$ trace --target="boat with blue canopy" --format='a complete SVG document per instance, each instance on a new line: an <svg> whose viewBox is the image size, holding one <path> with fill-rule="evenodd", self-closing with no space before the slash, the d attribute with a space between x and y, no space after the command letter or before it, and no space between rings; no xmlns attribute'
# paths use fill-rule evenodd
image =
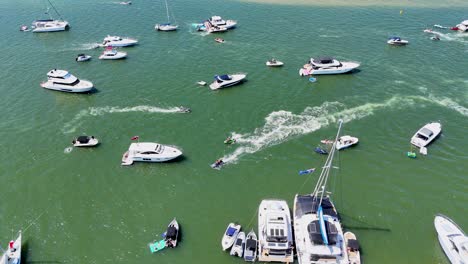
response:
<svg viewBox="0 0 468 264"><path fill-rule="evenodd" d="M214 80L210 85L210 89L215 90L235 85L240 83L245 79L247 75L243 73L235 73L237 74L233 74L227 75L229 74L221 75L216 75L214 76Z"/></svg>

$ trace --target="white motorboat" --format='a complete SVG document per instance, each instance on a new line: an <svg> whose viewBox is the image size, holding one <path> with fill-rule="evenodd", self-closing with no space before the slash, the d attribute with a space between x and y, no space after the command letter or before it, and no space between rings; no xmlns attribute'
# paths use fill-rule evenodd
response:
<svg viewBox="0 0 468 264"><path fill-rule="evenodd" d="M240 83L245 79L247 75L243 73L236 73L238 74L224 75L217 75L214 77L214 81L209 86L211 90L215 90L235 85Z"/></svg>
<svg viewBox="0 0 468 264"><path fill-rule="evenodd" d="M388 44L398 46L403 46L409 44L409 41L401 39L402 38L398 37L394 36L396 37L390 37L388 41L387 42Z"/></svg>
<svg viewBox="0 0 468 264"><path fill-rule="evenodd" d="M99 144L99 143L98 139L93 136L79 136L72 141L72 144L76 147L93 147Z"/></svg>
<svg viewBox="0 0 468 264"><path fill-rule="evenodd" d="M241 225L233 223L230 223L226 229L226 230L224 233L221 243L223 251L225 251L231 247L234 243L237 236L241 229Z"/></svg>
<svg viewBox="0 0 468 264"><path fill-rule="evenodd" d="M147 162L164 162L172 160L182 155L181 151L174 147L163 145L158 143L148 142L140 142L136 143L132 143L130 146L128 151L124 153L122 160L122 165L132 165L134 161Z"/></svg>
<svg viewBox="0 0 468 264"><path fill-rule="evenodd" d="M452 220L446 216L441 214L437 214L434 220L435 229L438 235L438 239L440 244L446 255L449 259L452 264L464 264L468 263L468 237L460 227Z"/></svg>
<svg viewBox="0 0 468 264"><path fill-rule="evenodd" d="M349 262L349 264L359 264L361 263L360 258L360 254L359 247L360 249L359 243L354 233L348 231L344 233L345 244L346 244Z"/></svg>
<svg viewBox="0 0 468 264"><path fill-rule="evenodd" d="M42 19L44 20L37 20L32 23L34 29L31 31L37 33L50 32L65 31L69 25L70 24L66 21L60 20L46 19Z"/></svg>
<svg viewBox="0 0 468 264"><path fill-rule="evenodd" d="M295 242L296 251L299 264L323 263L344 264L349 264L342 226L336 209L326 189L328 178L330 171L333 167L333 160L336 150L336 143L339 137L342 121L340 120L338 131L331 149L312 194L302 195L296 194L294 201L293 215Z"/></svg>
<svg viewBox="0 0 468 264"><path fill-rule="evenodd" d="M243 255L245 241L246 237L244 232L239 232L231 249L230 254L231 256L235 256L242 257Z"/></svg>
<svg viewBox="0 0 468 264"><path fill-rule="evenodd" d="M16 239L9 242L7 250L6 249L4 253L0 258L0 263L3 264L20 264L21 262L21 253L22 235L21 231L20 231L17 238Z"/></svg>
<svg viewBox="0 0 468 264"><path fill-rule="evenodd" d="M75 60L78 62L89 61L92 57L92 56L84 54L78 54Z"/></svg>
<svg viewBox="0 0 468 264"><path fill-rule="evenodd" d="M208 21L212 26L217 27L224 28L227 30L235 28L237 25L237 21L233 20L225 20L220 16L212 16Z"/></svg>
<svg viewBox="0 0 468 264"><path fill-rule="evenodd" d="M196 24L196 27L198 31L205 31L209 33L222 33L227 31L228 29L227 27L221 26L212 25L209 20L207 20L200 24Z"/></svg>
<svg viewBox="0 0 468 264"><path fill-rule="evenodd" d="M315 59L311 58L308 63L303 66L299 71L299 76L305 76L314 74L318 75L319 74L341 74L349 72L359 67L361 65L356 62L341 62L331 57L321 57Z"/></svg>
<svg viewBox="0 0 468 264"><path fill-rule="evenodd" d="M273 67L279 67L284 65L284 63L273 58L271 59L266 62L266 66Z"/></svg>
<svg viewBox="0 0 468 264"><path fill-rule="evenodd" d="M440 123L436 122L432 122L425 125L414 134L410 142L417 147L425 147L430 143L441 133L442 127Z"/></svg>
<svg viewBox="0 0 468 264"><path fill-rule="evenodd" d="M123 59L127 57L127 53L125 52L117 51L119 50L112 48L114 47L106 47L106 49L99 57L99 59L106 60L114 60Z"/></svg>
<svg viewBox="0 0 468 264"><path fill-rule="evenodd" d="M457 30L461 32L468 32L468 20L465 20L463 21L455 27L456 29Z"/></svg>
<svg viewBox="0 0 468 264"><path fill-rule="evenodd" d="M174 248L177 246L179 230L179 225L175 217L169 224L165 234L165 238L166 246L169 247Z"/></svg>
<svg viewBox="0 0 468 264"><path fill-rule="evenodd" d="M131 38L124 38L117 36L112 36L108 35L108 36L104 38L104 40L102 44L102 46L109 47L109 46L116 47L124 47L136 45L138 42L138 40Z"/></svg>
<svg viewBox="0 0 468 264"><path fill-rule="evenodd" d="M118 4L125 5L130 5L133 3L130 1L123 1L125 2L121 2Z"/></svg>
<svg viewBox="0 0 468 264"><path fill-rule="evenodd" d="M261 262L278 262L291 263L294 261L293 250L293 239L292 232L290 211L286 201L282 200L262 200L259 207L258 212L258 260Z"/></svg>
<svg viewBox="0 0 468 264"><path fill-rule="evenodd" d="M244 249L244 260L250 262L255 262L255 261L257 257L257 252L258 248L257 237L254 231L252 229L247 235L245 244Z"/></svg>
<svg viewBox="0 0 468 264"><path fill-rule="evenodd" d="M53 69L47 73L48 80L39 85L44 88L58 91L76 93L80 93L89 92L93 88L93 84L89 81L85 80L81 80L76 77L68 72L69 71Z"/></svg>
<svg viewBox="0 0 468 264"><path fill-rule="evenodd" d="M155 29L159 31L175 31L178 29L178 25L170 23L170 18L168 5L167 0L165 0L166 11L167 15L167 23L161 24L157 24L155 25Z"/></svg>
<svg viewBox="0 0 468 264"><path fill-rule="evenodd" d="M347 148L356 144L360 141L359 140L357 137L354 137L347 135L343 136L341 136L338 140L336 144L336 148L337 150L341 150Z"/></svg>

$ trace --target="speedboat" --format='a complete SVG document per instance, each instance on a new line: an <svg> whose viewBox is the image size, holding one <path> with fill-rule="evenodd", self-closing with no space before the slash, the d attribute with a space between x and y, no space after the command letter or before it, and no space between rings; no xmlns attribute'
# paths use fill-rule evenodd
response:
<svg viewBox="0 0 468 264"><path fill-rule="evenodd" d="M356 144L360 141L359 140L357 137L353 137L348 135L344 135L346 136L341 136L336 143L336 148L337 150L341 150L347 148Z"/></svg>
<svg viewBox="0 0 468 264"><path fill-rule="evenodd" d="M354 234L354 233L348 231L344 233L345 244L346 244L349 262L349 264L359 264L361 263L360 258L360 254L359 247L360 249L359 243Z"/></svg>
<svg viewBox="0 0 468 264"><path fill-rule="evenodd" d="M452 220L446 216L441 214L437 214L434 220L435 229L438 235L438 239L440 244L446 255L452 264L457 264L468 263L468 237L460 227Z"/></svg>
<svg viewBox="0 0 468 264"><path fill-rule="evenodd" d="M9 243L7 248L4 253L0 258L0 263L5 264L20 264L21 262L21 251L22 235L21 231L20 231L16 240L11 240Z"/></svg>
<svg viewBox="0 0 468 264"><path fill-rule="evenodd" d="M246 237L244 232L239 232L237 236L230 252L231 257L232 256L235 256L242 257L243 255L245 241Z"/></svg>
<svg viewBox="0 0 468 264"><path fill-rule="evenodd" d="M41 20L34 20L32 24L34 28L31 32L39 33L46 32L50 32L65 31L69 24L67 21L59 20L47 19L43 19Z"/></svg>
<svg viewBox="0 0 468 264"><path fill-rule="evenodd" d="M79 136L72 141L72 144L76 147L92 147L98 145L99 143L98 139L97 139L93 136Z"/></svg>
<svg viewBox="0 0 468 264"><path fill-rule="evenodd" d="M181 151L174 147L163 145L158 143L148 142L140 142L136 143L132 143L129 148L127 152L124 153L122 160L122 165L132 165L134 161L147 162L164 162L172 160L182 155Z"/></svg>
<svg viewBox="0 0 468 264"><path fill-rule="evenodd" d="M155 26L155 30L162 31L176 31L178 29L178 25L174 25L170 23L166 23L162 24L156 24Z"/></svg>
<svg viewBox="0 0 468 264"><path fill-rule="evenodd" d="M114 47L108 46L110 47L106 47L106 49L99 57L99 59L106 60L112 60L123 59L127 57L127 53L125 52L117 51L119 50L112 48Z"/></svg>
<svg viewBox="0 0 468 264"><path fill-rule="evenodd" d="M258 244L257 241L257 237L254 231L252 229L247 235L244 250L244 260L248 262L255 262L257 255Z"/></svg>
<svg viewBox="0 0 468 264"><path fill-rule="evenodd" d="M214 40L216 41L214 42L223 43L226 41L224 39L220 38L215 38Z"/></svg>
<svg viewBox="0 0 468 264"><path fill-rule="evenodd" d="M93 84L89 81L85 80L81 80L76 77L68 72L69 71L53 69L47 73L48 80L40 84L43 88L54 90L66 92L77 93L89 92L93 88Z"/></svg>
<svg viewBox="0 0 468 264"><path fill-rule="evenodd" d="M401 39L402 38L398 37L394 36L396 37L390 37L388 41L386 42L391 45L401 46L409 44L409 41Z"/></svg>
<svg viewBox="0 0 468 264"><path fill-rule="evenodd" d="M340 74L349 72L359 67L361 65L356 62L341 62L332 57L320 57L315 59L311 58L307 64L306 64L300 69L299 74L301 76L305 76L313 74Z"/></svg>
<svg viewBox="0 0 468 264"><path fill-rule="evenodd" d="M284 64L284 63L273 58L269 60L266 63L266 65L272 67L276 67L283 66Z"/></svg>
<svg viewBox="0 0 468 264"><path fill-rule="evenodd" d="M78 54L75 60L78 62L81 62L90 60L92 57L93 56L82 54Z"/></svg>
<svg viewBox="0 0 468 264"><path fill-rule="evenodd" d="M226 229L226 230L224 233L221 243L223 251L225 251L231 247L234 243L237 236L240 231L241 227L241 225L233 223L230 223Z"/></svg>
<svg viewBox="0 0 468 264"><path fill-rule="evenodd" d="M293 239L292 232L290 211L286 201L282 200L276 200L273 199L269 200L262 200L259 207L258 212L258 260L261 262L280 262L291 263L294 261L293 257Z"/></svg>
<svg viewBox="0 0 468 264"><path fill-rule="evenodd" d="M468 20L465 20L460 23L461 24L455 25L457 26L452 29L457 30L461 32L468 32Z"/></svg>
<svg viewBox="0 0 468 264"><path fill-rule="evenodd" d="M425 125L414 134L410 142L417 147L425 147L430 143L440 134L442 129L441 124L437 122L432 122L434 123L429 123Z"/></svg>
<svg viewBox="0 0 468 264"><path fill-rule="evenodd" d="M225 20L223 19L219 16L212 16L208 21L212 26L217 27L224 28L227 30L231 29L236 27L237 23L237 21L233 20Z"/></svg>
<svg viewBox="0 0 468 264"><path fill-rule="evenodd" d="M124 47L136 45L138 42L138 40L130 38L124 38L117 36L113 36L107 35L109 36L105 37L102 45L106 47L110 46L115 47Z"/></svg>
<svg viewBox="0 0 468 264"><path fill-rule="evenodd" d="M231 86L238 84L243 81L246 77L247 75L243 73L236 73L238 74L226 75L215 75L214 80L215 81L209 85L210 89L215 90Z"/></svg>
<svg viewBox="0 0 468 264"><path fill-rule="evenodd" d="M179 225L175 217L170 223L166 231L165 236L166 247L174 248L177 246L179 230Z"/></svg>

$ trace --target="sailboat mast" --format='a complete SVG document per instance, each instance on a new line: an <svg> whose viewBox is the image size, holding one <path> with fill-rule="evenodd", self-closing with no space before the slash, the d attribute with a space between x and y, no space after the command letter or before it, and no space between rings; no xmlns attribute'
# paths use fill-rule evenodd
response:
<svg viewBox="0 0 468 264"><path fill-rule="evenodd" d="M54 10L57 14L61 20L63 20L62 16L60 14L51 2L50 0L47 0L50 5Z"/></svg>
<svg viewBox="0 0 468 264"><path fill-rule="evenodd" d="M168 5L167 0L165 0L166 10L168 23L170 23L170 19Z"/></svg>

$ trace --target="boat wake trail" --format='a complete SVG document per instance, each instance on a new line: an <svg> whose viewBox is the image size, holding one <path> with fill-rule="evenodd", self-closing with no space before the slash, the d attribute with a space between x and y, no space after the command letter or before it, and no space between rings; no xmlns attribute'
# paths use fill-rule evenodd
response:
<svg viewBox="0 0 468 264"><path fill-rule="evenodd" d="M77 44L71 45L71 46L64 49L61 51L75 51L90 50L98 48L102 44L98 43L85 43L83 44Z"/></svg>
<svg viewBox="0 0 468 264"><path fill-rule="evenodd" d="M466 39L465 41L466 34L460 33L444 33L437 31L432 30L430 33L431 34L439 36L442 39L449 41L451 41L463 43L468 43L468 42Z"/></svg>
<svg viewBox="0 0 468 264"><path fill-rule="evenodd" d="M65 124L62 130L62 132L66 134L71 133L76 131L77 127L81 125L83 121L82 120L87 117L92 116L101 116L105 114L114 113L144 112L149 113L181 113L181 107L164 108L145 105L140 106L128 107L119 108L121 107L112 107L108 106L104 107L90 107L87 109L82 110L70 121Z"/></svg>

